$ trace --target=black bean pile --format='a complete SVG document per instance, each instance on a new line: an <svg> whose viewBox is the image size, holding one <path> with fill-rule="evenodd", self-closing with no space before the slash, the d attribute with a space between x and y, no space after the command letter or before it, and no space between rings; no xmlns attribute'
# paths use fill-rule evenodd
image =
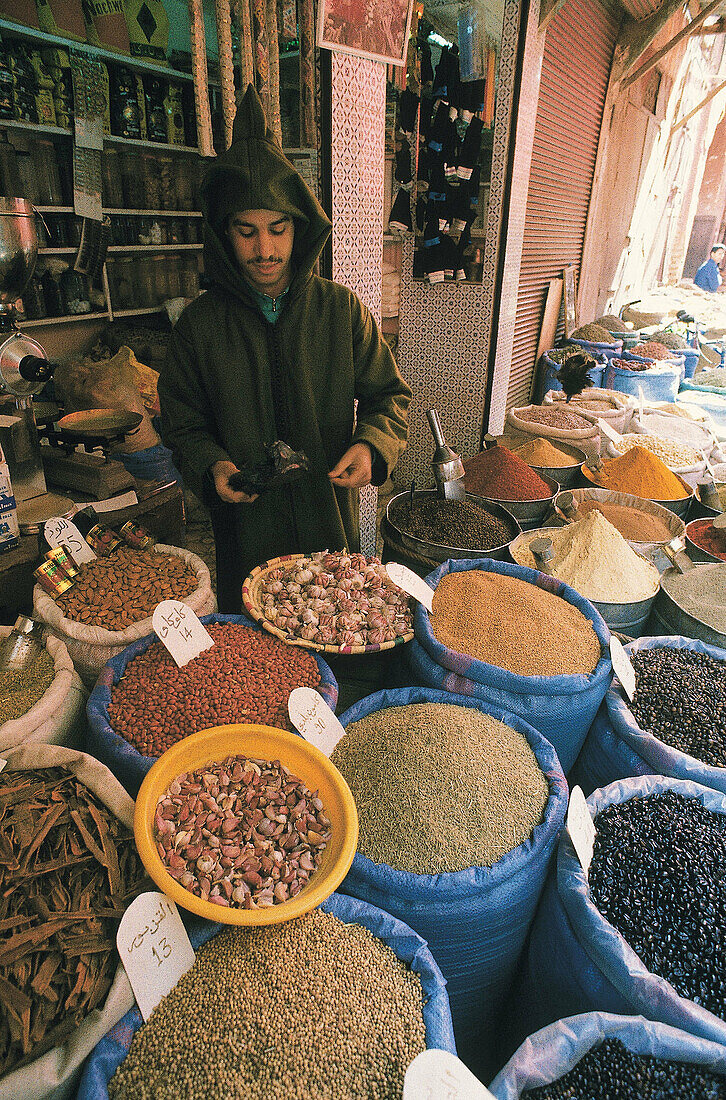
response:
<svg viewBox="0 0 726 1100"><path fill-rule="evenodd" d="M726 663L704 654L686 649L660 648L631 652L630 658L636 674L636 693L630 708L640 728L666 744L713 766L726 768Z"/></svg>
<svg viewBox="0 0 726 1100"><path fill-rule="evenodd" d="M588 1052L573 1069L551 1084L524 1091L522 1095L530 1100L660 1100L726 1100L726 1078L712 1073L699 1065L662 1059L653 1056L632 1054L619 1040L607 1039L602 1044Z"/></svg>
<svg viewBox="0 0 726 1100"><path fill-rule="evenodd" d="M670 982L680 994L722 1017L726 1017L726 816L707 810L699 800L668 791L610 806L595 817L596 837L589 877L591 899L601 915L615 927L650 970Z"/></svg>
<svg viewBox="0 0 726 1100"><path fill-rule="evenodd" d="M424 501L416 501L411 512L407 500L401 503L392 511L391 520L401 531L427 542L473 550L487 550L509 543L517 532L509 523L483 506L470 501L447 501L436 498Z"/></svg>

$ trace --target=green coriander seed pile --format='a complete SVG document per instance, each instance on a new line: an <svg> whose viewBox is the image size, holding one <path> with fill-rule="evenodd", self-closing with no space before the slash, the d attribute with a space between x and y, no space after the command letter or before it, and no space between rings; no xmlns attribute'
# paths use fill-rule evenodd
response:
<svg viewBox="0 0 726 1100"><path fill-rule="evenodd" d="M356 924L349 925L317 909L303 917L275 927L225 930L198 950L196 962L135 1035L128 1055L109 1084L110 1100L273 1100L401 1100L405 1068L426 1047L421 980L369 931Z"/></svg>

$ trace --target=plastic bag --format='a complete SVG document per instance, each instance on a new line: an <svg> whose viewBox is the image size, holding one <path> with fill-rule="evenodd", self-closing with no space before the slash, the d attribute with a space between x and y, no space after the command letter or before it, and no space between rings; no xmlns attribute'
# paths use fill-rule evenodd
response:
<svg viewBox="0 0 726 1100"><path fill-rule="evenodd" d="M566 775L574 762L611 680L612 670L609 654L610 633L602 617L592 604L563 582L534 570L485 558L477 560L448 561L428 576L427 581L433 588L448 573L474 569L497 573L531 583L564 599L579 610L592 624L601 646L601 658L591 675L521 676L449 649L437 640L432 630L429 614L422 605L417 603L414 616L415 639L410 648L409 660L416 675L428 685L479 699L520 717L541 732L554 745Z"/></svg>
<svg viewBox="0 0 726 1100"><path fill-rule="evenodd" d="M587 795L597 788L631 776L653 774L692 781L726 794L726 767L712 766L661 741L638 726L619 680L615 678L612 683L596 719L586 739L571 776L571 781L580 785ZM624 647L628 653L666 647L704 653L721 662L726 661L726 651L693 639L677 636L644 637Z"/></svg>
<svg viewBox="0 0 726 1100"><path fill-rule="evenodd" d="M63 641L79 674L86 685L92 687L101 670L110 658L121 652L133 642L153 633L151 616L147 617L120 631L113 631L102 627L92 626L66 618L56 601L37 584L33 591L33 611L35 617L45 623L49 630ZM158 552L181 557L197 573L198 587L181 601L193 609L198 617L212 612L216 609L216 599L212 589L209 569L200 557L184 549L157 543L155 548Z"/></svg>
<svg viewBox="0 0 726 1100"><path fill-rule="evenodd" d="M665 1060L681 1061L703 1066L711 1072L726 1075L726 1047L691 1035L662 1023L652 1023L641 1016L631 1017L601 1012L592 1012L562 1019L530 1036L516 1052L489 1086L496 1100L518 1100L525 1091L556 1081L574 1068L591 1049L598 1046L606 1039L617 1039L633 1054L653 1056Z"/></svg>
<svg viewBox="0 0 726 1100"><path fill-rule="evenodd" d="M55 672L52 683L34 705L21 716L0 724L0 752L18 745L27 745L37 741L49 745L65 745L69 748L80 748L84 724L84 713L88 695L62 641L51 634L46 638L45 647L52 658ZM7 638L12 628L8 626L0 626L0 638Z"/></svg>
<svg viewBox="0 0 726 1100"><path fill-rule="evenodd" d="M353 898L334 893L318 907L345 922L359 924L368 929L379 939L390 946L397 956L421 977L424 996L423 1018L425 1023L427 1047L456 1053L445 981L425 942L405 924L384 911ZM134 1034L142 1024L141 1011L136 1006L100 1041L86 1063L76 1100L108 1100L108 1083L128 1052ZM196 950L220 931L220 925L205 922L190 933L191 943Z"/></svg>
<svg viewBox="0 0 726 1100"><path fill-rule="evenodd" d="M157 759L145 756L115 731L110 724L108 709L111 697L111 687L122 678L128 665L133 659L146 651L158 638L153 634L135 642L110 660L100 674L87 705L88 727L85 748L106 765L119 780L132 797L136 797L142 781ZM332 671L319 653L313 653L321 676L321 683L315 687L331 708L335 711L338 695L338 684ZM203 623L239 623L261 633L262 627L245 616L213 614L201 618Z"/></svg>
<svg viewBox="0 0 726 1100"><path fill-rule="evenodd" d="M456 873L414 874L376 863L358 852L340 889L375 905L386 905L386 909L409 924L426 940L447 981L458 1046L461 1056L470 1064L488 1061L491 1038L498 1012L512 978L546 875L566 810L569 789L553 747L536 730L511 713L470 698L424 688L408 688L378 692L358 702L340 717L344 727L377 710L416 703L431 702L476 708L524 734L549 784L550 793L542 821L530 838L491 867L472 867Z"/></svg>

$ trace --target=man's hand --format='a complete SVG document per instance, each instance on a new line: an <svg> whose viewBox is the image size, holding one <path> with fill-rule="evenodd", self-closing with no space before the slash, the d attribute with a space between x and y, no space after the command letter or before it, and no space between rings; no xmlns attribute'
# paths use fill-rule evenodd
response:
<svg viewBox="0 0 726 1100"><path fill-rule="evenodd" d="M372 451L367 443L354 443L344 454L328 475L333 484L346 488L358 488L369 484L372 479Z"/></svg>
<svg viewBox="0 0 726 1100"><path fill-rule="evenodd" d="M257 494L251 495L231 489L228 484L228 477L239 470L231 460L220 460L213 464L211 470L216 491L221 500L227 503L243 503L248 504L257 499Z"/></svg>

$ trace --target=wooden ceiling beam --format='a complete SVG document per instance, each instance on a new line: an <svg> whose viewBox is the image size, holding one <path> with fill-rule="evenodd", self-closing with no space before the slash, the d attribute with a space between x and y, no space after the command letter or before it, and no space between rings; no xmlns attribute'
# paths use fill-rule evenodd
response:
<svg viewBox="0 0 726 1100"><path fill-rule="evenodd" d="M539 25L540 31L544 31L554 17L565 4L567 0L542 0L540 8Z"/></svg>
<svg viewBox="0 0 726 1100"><path fill-rule="evenodd" d="M714 10L722 6L723 0L711 0L698 14L669 40L666 44L656 51L636 68L632 69L642 52L637 56L632 55L632 61L625 65L624 71L617 77L621 82L623 89L627 88L652 68L677 45L692 34ZM656 15L660 15L666 8L678 9L681 5L680 1L672 5L665 3ZM656 17L650 17L649 23ZM663 20L661 26L668 20ZM670 15L675 13L671 10Z"/></svg>
<svg viewBox="0 0 726 1100"><path fill-rule="evenodd" d="M671 134L676 130L684 125L698 112L720 93L726 86L726 80L719 83L716 87L712 89L707 96L702 99L696 107L695 107L673 125L671 129Z"/></svg>

